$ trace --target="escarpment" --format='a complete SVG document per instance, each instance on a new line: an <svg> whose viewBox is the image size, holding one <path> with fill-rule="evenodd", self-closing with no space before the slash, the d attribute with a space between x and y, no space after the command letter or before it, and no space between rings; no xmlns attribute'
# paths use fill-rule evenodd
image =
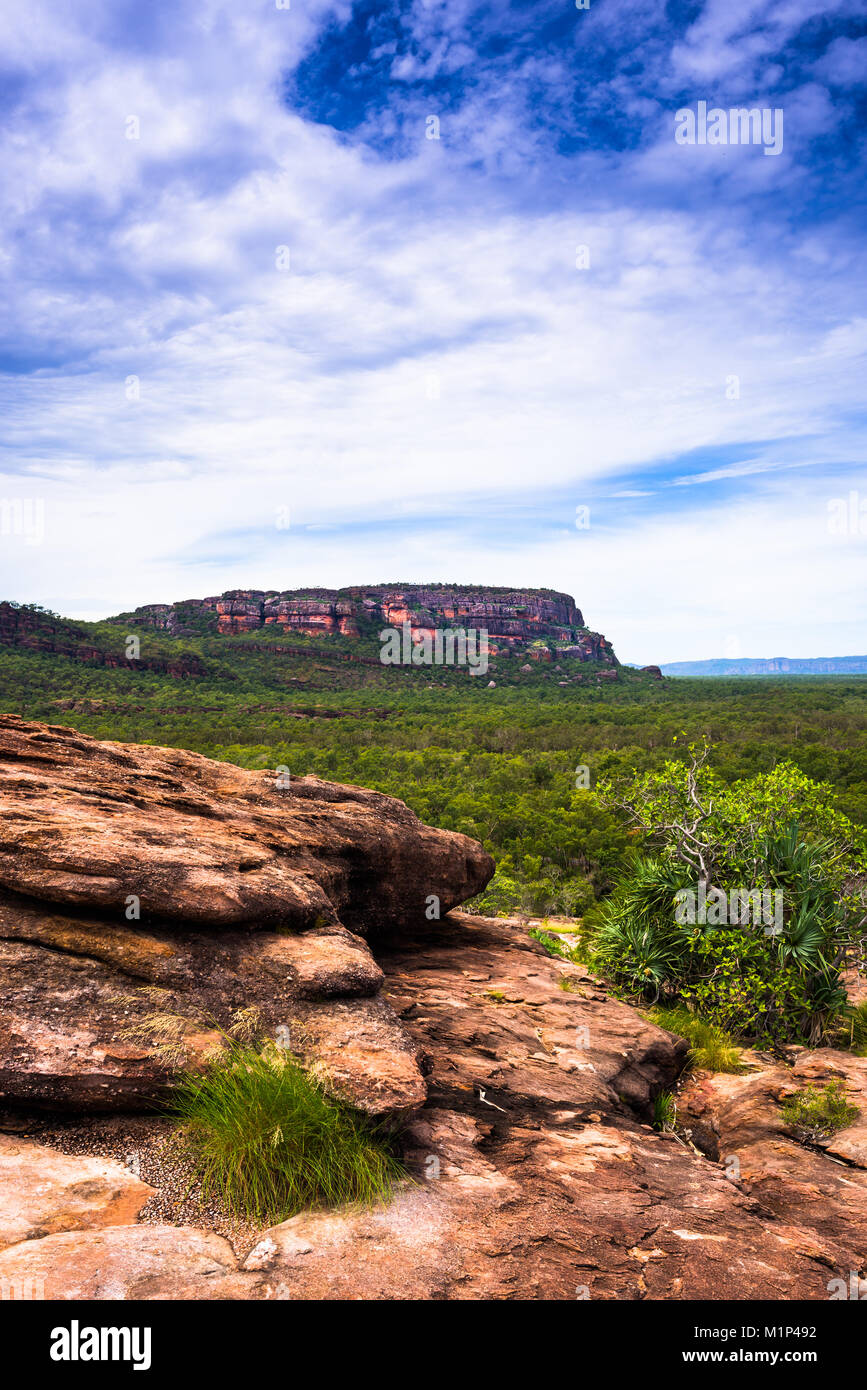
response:
<svg viewBox="0 0 867 1390"><path fill-rule="evenodd" d="M534 642L566 659L595 660L613 664L616 660L611 645L603 635L587 630L581 611L570 595L547 590L514 590L480 586L417 585L355 586L340 590L318 589L291 591L231 590L221 595L169 604L148 604L125 616L137 624L177 635L187 635L197 630L195 624L210 620L216 633L231 635L272 628L309 636L364 636L384 627L410 626L414 637L451 625L486 630L493 651L532 649Z"/></svg>

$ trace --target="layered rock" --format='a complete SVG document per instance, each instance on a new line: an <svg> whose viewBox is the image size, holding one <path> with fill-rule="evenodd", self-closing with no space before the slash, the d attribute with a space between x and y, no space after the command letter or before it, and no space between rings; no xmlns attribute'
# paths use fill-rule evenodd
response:
<svg viewBox="0 0 867 1390"><path fill-rule="evenodd" d="M685 1045L610 997L601 983L581 969L548 957L517 925L453 913L438 931L424 925L379 952L389 997L427 1060L429 1100L408 1131L408 1155L419 1184L382 1210L301 1215L265 1233L243 1263L248 1275L261 1281L255 1296L300 1299L343 1298L672 1300L828 1299L830 1281L861 1267L860 1219L825 1235L814 1212L777 1216L717 1164L695 1153L678 1138L651 1130L649 1099L678 1076Z"/></svg>
<svg viewBox="0 0 867 1390"><path fill-rule="evenodd" d="M0 1101L96 1110L141 1108L162 1095L175 1072L204 1062L244 1017L257 1038L284 1039L306 1062L318 1062L336 1091L373 1114L402 1114L423 1102L425 1091L413 1046L378 992L383 978L363 937L415 920L433 894L445 910L484 887L494 864L473 840L422 824L401 801L305 777L279 789L274 773L252 773L176 750L103 743L66 729L0 717Z"/></svg>
<svg viewBox="0 0 867 1390"><path fill-rule="evenodd" d="M180 750L97 741L73 730L0 715L0 887L65 906L108 912L116 924L130 919L128 898L135 897L143 920L192 926L317 930L341 924L361 933L413 919L433 893L443 913L481 889L493 874L492 859L469 837L425 826L401 801L364 789L266 771L251 772Z"/></svg>
<svg viewBox="0 0 867 1390"><path fill-rule="evenodd" d="M745 1190L778 1218L809 1225L825 1239L852 1243L861 1256L850 1268L861 1271L867 1242L867 1059L831 1049L799 1052L792 1066L758 1060L754 1069L742 1075L697 1075L690 1078L678 1097L679 1121L697 1146L715 1160L734 1167ZM833 1135L805 1145L785 1122L782 1105L790 1095L805 1088L822 1088L830 1082L840 1083L858 1115L854 1122Z"/></svg>
<svg viewBox="0 0 867 1390"><path fill-rule="evenodd" d="M357 635L375 628L410 625L414 639L452 625L487 630L492 651L522 650L529 642L550 642L565 659L615 662L613 648L603 635L586 630L583 616L570 595L546 590L511 590L477 586L383 586L287 591L231 590L222 595L170 605L146 605L127 615L132 623L181 634L191 615L216 614L217 631L228 636L270 626L308 636Z"/></svg>
<svg viewBox="0 0 867 1390"><path fill-rule="evenodd" d="M584 970L547 956L521 925L453 913L440 923L420 922L379 945L387 998L423 1061L430 1096L404 1133L405 1157L415 1178L381 1207L304 1213L234 1247L213 1233L180 1226L120 1225L25 1240L0 1253L0 1279L44 1282L45 1297L320 1300L347 1299L827 1300L832 1283L862 1268L861 1217L864 1190L855 1183L849 1217L824 1230L819 1200L785 1211L750 1192L750 1178L734 1181L724 1163L704 1157L681 1138L652 1131L648 1103L660 1086L670 1085L682 1067L685 1044L639 1017Z"/></svg>

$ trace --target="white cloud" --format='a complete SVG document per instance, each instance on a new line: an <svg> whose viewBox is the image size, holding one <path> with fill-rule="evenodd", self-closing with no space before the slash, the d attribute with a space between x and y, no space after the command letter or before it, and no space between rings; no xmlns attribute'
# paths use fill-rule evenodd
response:
<svg viewBox="0 0 867 1390"><path fill-rule="evenodd" d="M44 499L47 535L41 548L0 540L4 593L84 615L247 584L284 587L442 576L567 588L624 655L650 661L715 654L717 627L731 632L738 603L745 651L807 654L805 628L785 589L803 593L807 544L812 587L837 614L860 554L839 555L811 536L785 479L832 458L858 469L866 310L855 272L860 251L843 223L795 237L779 217L755 219L739 208L798 186L797 154L770 161L754 150L681 151L667 130L633 152L592 151L572 166L558 159L545 197L529 186L548 133L529 122L517 83L494 111L470 94L434 140L394 156L302 119L281 100L281 77L310 45L329 10L323 0L284 12L209 4L173 11L162 49L100 43L99 27L40 9L34 44L9 35L13 60L52 73L51 100L39 85L9 121L1 156L11 204L0 235L10 301L8 333L14 349L47 364L8 383L0 493ZM754 10L711 3L673 56L684 72L706 77L755 62L769 41L742 42ZM437 39L442 6L416 5L412 18L424 41L399 75L453 71L467 62L470 6L454 7L450 43ZM574 507L596 490L645 508L578 539L570 533ZM748 503L709 488L773 474L775 525L762 542ZM826 129L833 115L824 87L805 85L792 102L807 135ZM564 509L553 530L502 515L534 494ZM661 131L665 104L633 96L634 119ZM777 5L770 31L790 34L812 9ZM712 563L701 563L707 517L727 542ZM723 583L744 528L756 552ZM445 510L454 516L451 536L427 519ZM273 516L289 505L293 527L277 534ZM559 82L558 65L538 56L538 73ZM127 115L140 117L140 139L125 139ZM576 247L589 247L590 267L576 268ZM279 246L289 247L291 269L276 268ZM708 486L673 489L677 477Z"/></svg>

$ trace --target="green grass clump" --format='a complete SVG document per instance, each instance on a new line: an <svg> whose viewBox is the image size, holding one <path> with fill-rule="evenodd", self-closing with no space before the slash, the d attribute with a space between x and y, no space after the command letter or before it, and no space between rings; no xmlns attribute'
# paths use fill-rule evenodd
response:
<svg viewBox="0 0 867 1390"><path fill-rule="evenodd" d="M803 1088L786 1099L782 1107L783 1120L802 1142L814 1143L831 1137L840 1130L852 1124L860 1115L859 1108L847 1101L845 1087L840 1080L830 1082L823 1088L815 1086Z"/></svg>
<svg viewBox="0 0 867 1390"><path fill-rule="evenodd" d="M648 1012L647 1017L658 1026L687 1040L691 1044L687 1062L695 1068L715 1072L738 1073L744 1070L738 1049L730 1035L721 1028L704 1020L682 1007L663 1008L659 1007Z"/></svg>
<svg viewBox="0 0 867 1390"><path fill-rule="evenodd" d="M676 1101L671 1093L663 1091L658 1093L654 1099L653 1112L653 1128L663 1132L676 1132L677 1112Z"/></svg>
<svg viewBox="0 0 867 1390"><path fill-rule="evenodd" d="M174 1091L170 1106L200 1182L203 1199L216 1202L235 1216L274 1225L303 1210L353 1203L372 1204L387 1197L395 1184L407 1175L380 1133L363 1115L328 1095L297 1063L278 1049L235 1045L203 1072L184 1076Z"/></svg>
<svg viewBox="0 0 867 1390"><path fill-rule="evenodd" d="M559 978L558 985L560 989L566 992L577 992L581 986L581 981L573 976L568 976L564 975Z"/></svg>

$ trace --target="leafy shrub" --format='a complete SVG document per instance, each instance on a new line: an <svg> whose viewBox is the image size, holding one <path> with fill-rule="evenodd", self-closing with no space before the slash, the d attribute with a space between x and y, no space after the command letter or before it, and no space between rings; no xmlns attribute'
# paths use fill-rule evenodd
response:
<svg viewBox="0 0 867 1390"><path fill-rule="evenodd" d="M688 873L681 865L657 858L636 858L631 870L621 881L613 896L597 913L592 939L592 946L601 967L636 994L657 997L667 982L680 978L691 947L690 934L675 919L674 904L677 891L688 884Z"/></svg>
<svg viewBox="0 0 867 1390"><path fill-rule="evenodd" d="M784 1121L802 1142L814 1142L832 1137L835 1133L853 1123L859 1116L859 1108L848 1103L842 1081L831 1081L824 1088L806 1087L786 1099L782 1108Z"/></svg>
<svg viewBox="0 0 867 1390"><path fill-rule="evenodd" d="M796 769L785 766L726 788L706 765L707 749L688 764L669 763L659 773L642 775L624 795L607 786L602 793L630 813L657 854L637 855L610 898L587 922L596 966L634 994L655 1003L684 1004L715 1027L766 1046L804 1040L813 1045L834 1035L846 1006L842 969L864 951L864 920L855 921L864 906L848 884L864 866L864 834L829 805L832 790L811 782ZM698 894L699 879L724 894L729 905L735 892L780 893L783 912L773 924L737 921L681 917L676 907L682 889ZM797 811L804 821L784 819Z"/></svg>
<svg viewBox="0 0 867 1390"><path fill-rule="evenodd" d="M265 1224L276 1224L305 1209L356 1202L369 1203L382 1199L405 1174L380 1133L364 1116L329 1096L298 1064L274 1047L233 1046L204 1072L183 1077L170 1103L202 1187L202 1195L236 1215Z"/></svg>

